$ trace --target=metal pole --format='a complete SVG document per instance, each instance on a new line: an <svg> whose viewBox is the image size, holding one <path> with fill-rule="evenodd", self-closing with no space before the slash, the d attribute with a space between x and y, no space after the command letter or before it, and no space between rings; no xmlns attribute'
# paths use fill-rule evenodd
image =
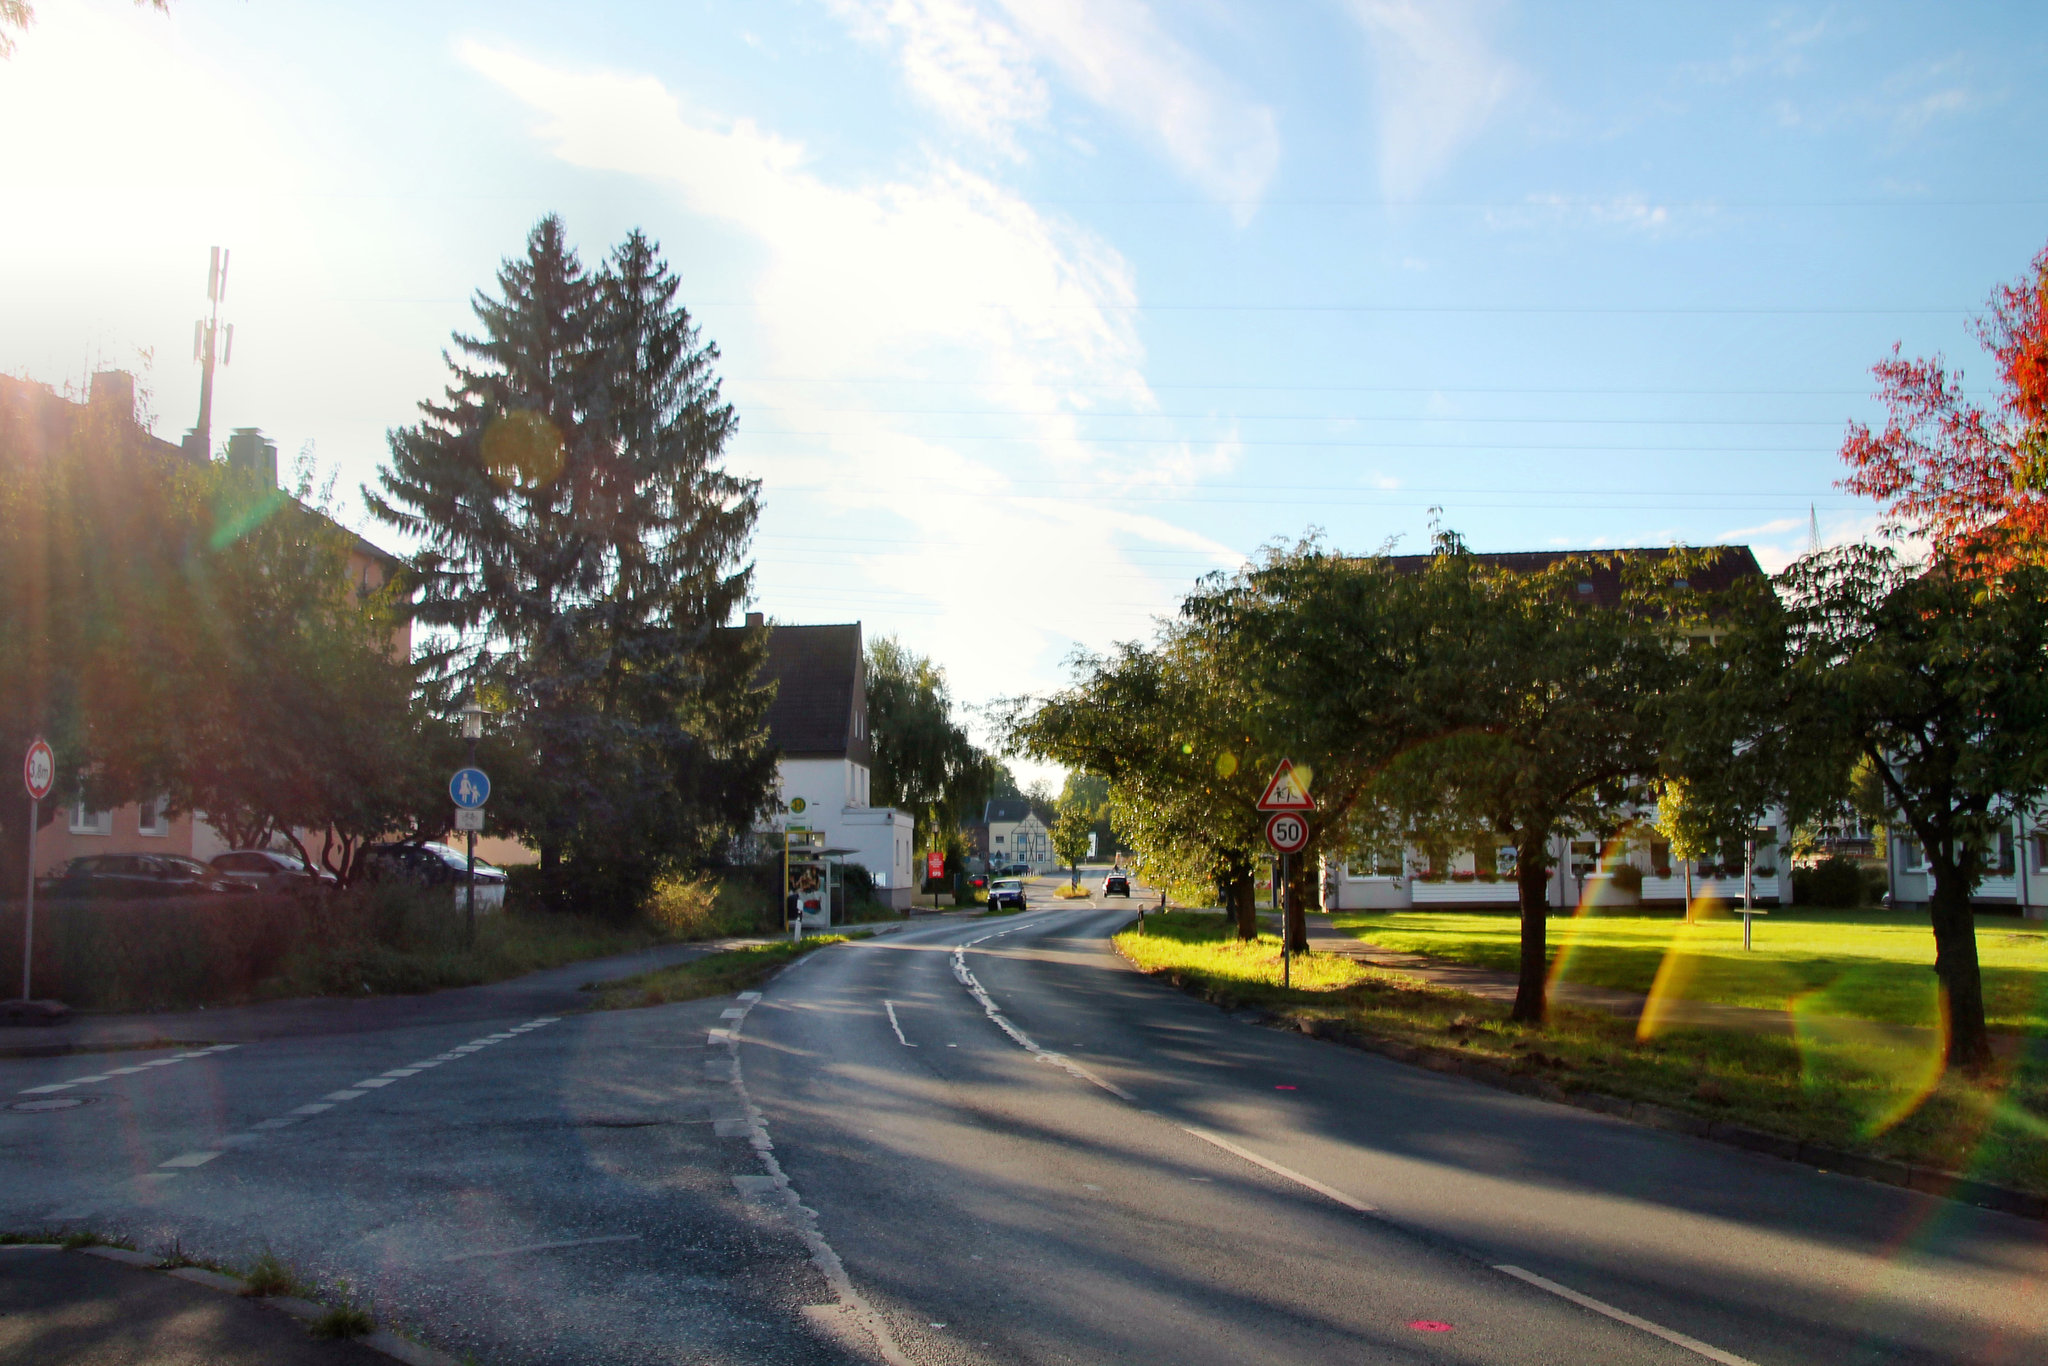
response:
<svg viewBox="0 0 2048 1366"><path fill-rule="evenodd" d="M36 875L35 862L36 838L39 821L39 799L32 798L28 836L28 863L26 884L24 942L22 977L22 998L24 1002L31 1000L34 905Z"/></svg>
<svg viewBox="0 0 2048 1366"><path fill-rule="evenodd" d="M473 944L475 940L475 881L474 877L476 833L473 829L467 832L466 934L469 943ZM476 740L471 738L468 747L468 766L474 770L476 764Z"/></svg>
<svg viewBox="0 0 2048 1366"><path fill-rule="evenodd" d="M1283 988L1291 988L1290 930L1291 908L1287 897L1283 893L1278 897L1280 904L1283 971ZM1276 889L1285 885L1288 856L1282 852L1277 859Z"/></svg>

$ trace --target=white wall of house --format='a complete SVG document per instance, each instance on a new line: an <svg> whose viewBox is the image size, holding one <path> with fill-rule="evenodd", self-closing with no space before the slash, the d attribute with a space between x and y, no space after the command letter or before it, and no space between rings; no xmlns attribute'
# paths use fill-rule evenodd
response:
<svg viewBox="0 0 2048 1366"><path fill-rule="evenodd" d="M857 850L846 859L864 868L874 878L878 899L899 910L908 906L914 893L912 866L913 819L907 812L870 806L871 774L867 766L845 757L827 758L784 758L779 763L777 790L784 825L820 831L829 846ZM803 810L793 809L800 800Z"/></svg>
<svg viewBox="0 0 2048 1366"><path fill-rule="evenodd" d="M1033 813L1016 822L990 822L989 827L989 860L996 864L1023 862L1030 866L1034 874L1050 871L1054 867L1049 830Z"/></svg>

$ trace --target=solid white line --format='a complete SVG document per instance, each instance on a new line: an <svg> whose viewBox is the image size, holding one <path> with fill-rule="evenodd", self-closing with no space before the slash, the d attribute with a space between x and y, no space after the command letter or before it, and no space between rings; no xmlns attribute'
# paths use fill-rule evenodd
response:
<svg viewBox="0 0 2048 1366"><path fill-rule="evenodd" d="M1059 1066L1071 1075L1088 1082L1128 1102L1136 1104L1136 1097L1064 1055L1043 1048L1017 1027L1002 1013L965 963L965 949L995 936L992 932L956 947L953 956L953 972L956 977L982 1005L987 1016L1024 1049L1040 1060Z"/></svg>
<svg viewBox="0 0 2048 1366"><path fill-rule="evenodd" d="M1588 1309L1726 1366L1756 1366L1747 1359L1661 1326L1513 1265L1501 1264L1494 1269Z"/></svg>
<svg viewBox="0 0 2048 1366"><path fill-rule="evenodd" d="M907 1047L915 1047L918 1046L909 1042L905 1036L896 1015L893 1002L885 998L884 1005L891 1025L900 1043Z"/></svg>
<svg viewBox="0 0 2048 1366"><path fill-rule="evenodd" d="M16 1094L28 1095L47 1094L71 1088L80 1083L74 1082L65 1082L24 1089Z"/></svg>
<svg viewBox="0 0 2048 1366"><path fill-rule="evenodd" d="M449 1262L516 1255L536 1251L589 1245L641 1240L642 1234L599 1236L578 1239L544 1242L503 1249L480 1251L456 1255L443 1259Z"/></svg>
<svg viewBox="0 0 2048 1366"><path fill-rule="evenodd" d="M1177 1125L1184 1131L1242 1159L1360 1213L1377 1213L1377 1207L1259 1155L1213 1133L1189 1125Z"/></svg>
<svg viewBox="0 0 2048 1366"><path fill-rule="evenodd" d="M185 1153L157 1164L161 1168L195 1168L213 1160L222 1155L221 1151L198 1151Z"/></svg>

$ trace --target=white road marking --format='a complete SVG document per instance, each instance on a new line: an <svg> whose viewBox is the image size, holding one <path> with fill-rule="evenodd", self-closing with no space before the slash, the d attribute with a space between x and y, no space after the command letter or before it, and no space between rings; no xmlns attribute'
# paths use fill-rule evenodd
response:
<svg viewBox="0 0 2048 1366"><path fill-rule="evenodd" d="M916 1047L904 1035L897 1017L893 1001L885 999L884 1004L891 1025L900 1043L907 1047Z"/></svg>
<svg viewBox="0 0 2048 1366"><path fill-rule="evenodd" d="M643 1235L635 1234L623 1234L544 1242L508 1248L458 1254L444 1259L450 1263L475 1259L501 1257L552 1249L640 1240Z"/></svg>
<svg viewBox="0 0 2048 1366"><path fill-rule="evenodd" d="M744 1008L733 1007L721 1011L720 1019L743 1019L746 1013Z"/></svg>
<svg viewBox="0 0 2048 1366"><path fill-rule="evenodd" d="M956 947L953 956L953 972L956 977L982 1005L988 1017L1025 1050L1040 1060L1059 1066L1077 1078L1084 1080L1128 1102L1136 1104L1136 1097L1062 1054L1043 1048L1007 1019L965 964L965 949L995 936L991 933Z"/></svg>
<svg viewBox="0 0 2048 1366"><path fill-rule="evenodd" d="M296 1115L314 1115L333 1109L334 1105L327 1103L309 1103L295 1108L290 1113Z"/></svg>
<svg viewBox="0 0 2048 1366"><path fill-rule="evenodd" d="M394 1078L381 1076L361 1080L350 1085L356 1088L363 1088L368 1089L379 1088L393 1084Z"/></svg>
<svg viewBox="0 0 2048 1366"><path fill-rule="evenodd" d="M362 1096L365 1092L358 1090L350 1090L346 1089L330 1093L321 1099L332 1102L348 1101Z"/></svg>
<svg viewBox="0 0 2048 1366"><path fill-rule="evenodd" d="M84 1084L101 1082L110 1079L106 1074L98 1074L72 1079L68 1084Z"/></svg>
<svg viewBox="0 0 2048 1366"><path fill-rule="evenodd" d="M283 1128L300 1122L297 1118L287 1117L279 1117L264 1120L252 1125L252 1128L260 1130L269 1130Z"/></svg>
<svg viewBox="0 0 2048 1366"><path fill-rule="evenodd" d="M66 1082L44 1085L25 1089L17 1093L24 1095L31 1095L48 1094L68 1089L80 1083L74 1082Z"/></svg>
<svg viewBox="0 0 2048 1366"><path fill-rule="evenodd" d="M414 1075L422 1068L423 1064L412 1064L402 1068L392 1069L380 1075L387 1078L396 1079Z"/></svg>
<svg viewBox="0 0 2048 1366"><path fill-rule="evenodd" d="M1377 1207L1259 1155L1213 1133L1189 1125L1175 1125L1180 1129L1244 1160L1360 1213L1377 1213Z"/></svg>
<svg viewBox="0 0 2048 1366"><path fill-rule="evenodd" d="M756 991L738 992L737 999L751 1003L756 1002L762 999L762 993Z"/></svg>
<svg viewBox="0 0 2048 1366"><path fill-rule="evenodd" d="M140 1066L132 1066L109 1070L108 1076L115 1076L128 1075L140 1072L145 1069Z"/></svg>
<svg viewBox="0 0 2048 1366"><path fill-rule="evenodd" d="M159 1168L195 1168L203 1165L222 1155L220 1150L188 1152L172 1158L158 1164Z"/></svg>
<svg viewBox="0 0 2048 1366"><path fill-rule="evenodd" d="M1753 1362L1681 1333L1676 1332L1513 1265L1501 1264L1494 1269L1590 1310L1650 1334L1684 1349L1726 1366L1756 1366Z"/></svg>

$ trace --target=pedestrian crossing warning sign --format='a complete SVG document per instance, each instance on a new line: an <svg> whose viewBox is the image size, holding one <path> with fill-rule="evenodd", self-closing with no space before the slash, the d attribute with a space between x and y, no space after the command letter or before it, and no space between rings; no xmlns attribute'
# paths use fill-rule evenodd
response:
<svg viewBox="0 0 2048 1366"><path fill-rule="evenodd" d="M1315 805L1301 776L1297 774L1291 759L1283 759L1276 768L1256 808L1268 812L1299 812L1314 811Z"/></svg>

